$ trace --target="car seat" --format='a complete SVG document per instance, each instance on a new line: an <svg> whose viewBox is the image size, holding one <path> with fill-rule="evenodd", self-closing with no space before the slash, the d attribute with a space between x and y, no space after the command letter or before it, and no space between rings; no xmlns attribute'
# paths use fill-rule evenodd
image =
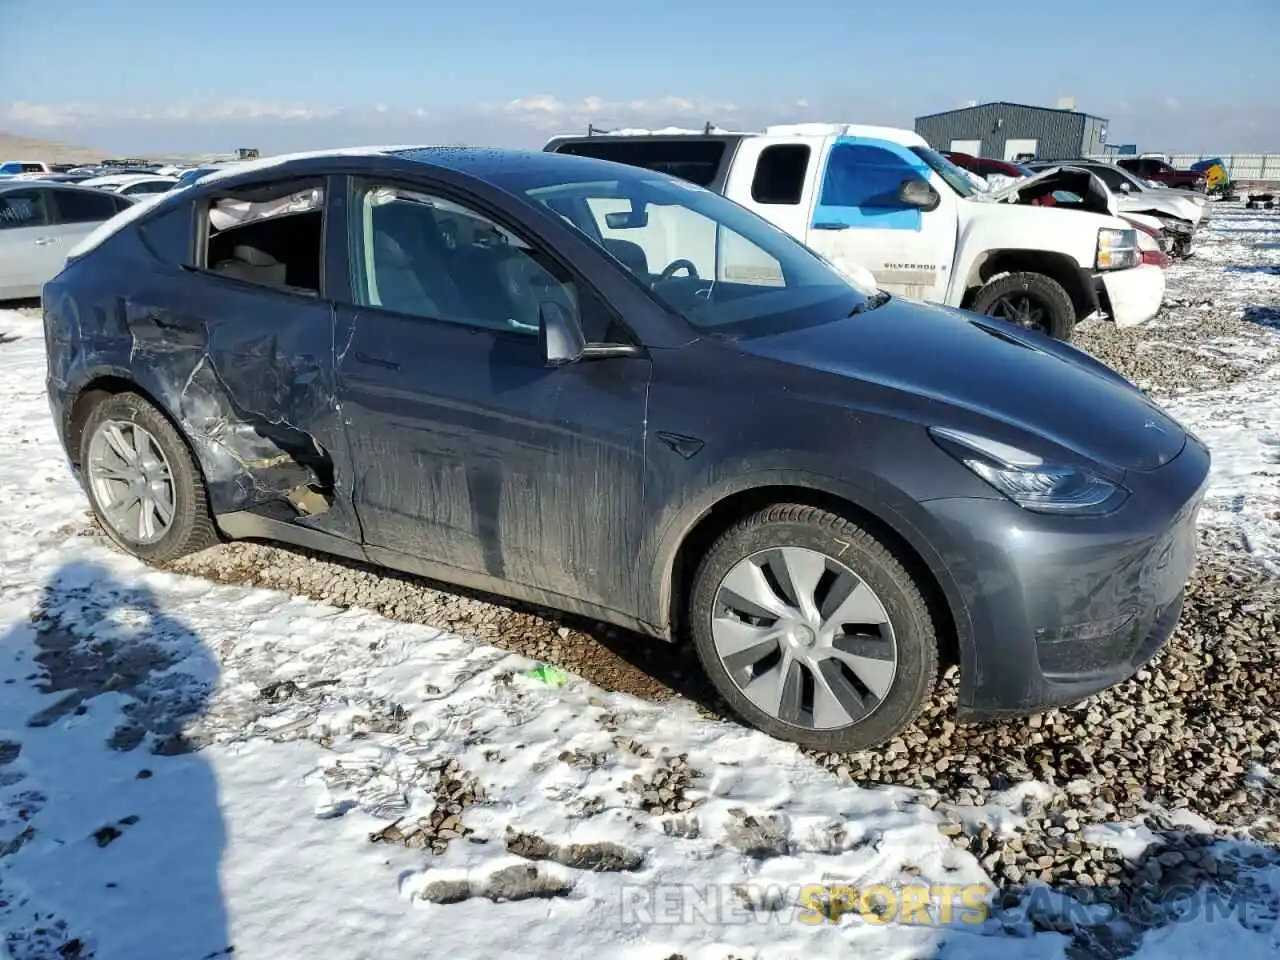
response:
<svg viewBox="0 0 1280 960"><path fill-rule="evenodd" d="M371 215L374 281L379 304L402 312L448 319L469 319L473 315L449 271L449 256L431 207L401 200L372 207Z"/></svg>
<svg viewBox="0 0 1280 960"><path fill-rule="evenodd" d="M606 238L602 242L606 251L613 256L642 280L648 280L651 276L646 254L642 246L634 242L620 239Z"/></svg>
<svg viewBox="0 0 1280 960"><path fill-rule="evenodd" d="M213 271L236 279L270 286L282 286L286 284L287 269L286 265L261 249L240 243L233 248L231 258L215 263Z"/></svg>

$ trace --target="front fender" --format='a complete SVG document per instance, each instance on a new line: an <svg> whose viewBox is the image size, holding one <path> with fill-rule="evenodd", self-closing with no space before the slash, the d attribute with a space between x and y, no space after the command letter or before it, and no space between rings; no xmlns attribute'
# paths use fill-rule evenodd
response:
<svg viewBox="0 0 1280 960"><path fill-rule="evenodd" d="M944 557L949 553L944 533L915 501L876 478L838 476L828 463L814 462L800 465L760 464L745 472L726 472L701 493L668 512L660 528L648 595L657 601L646 620L659 626L659 634L675 640L671 614L677 557L683 543L716 506L737 495L775 486L815 492L839 499L857 511L871 515L903 541L933 576L948 606L955 628L963 667L974 660L974 627L964 596ZM785 458L793 464L797 457L790 453Z"/></svg>

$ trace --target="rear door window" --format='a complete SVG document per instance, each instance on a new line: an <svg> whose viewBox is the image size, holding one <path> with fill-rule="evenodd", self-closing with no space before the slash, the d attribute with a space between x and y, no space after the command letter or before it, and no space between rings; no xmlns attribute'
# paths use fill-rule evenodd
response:
<svg viewBox="0 0 1280 960"><path fill-rule="evenodd" d="M751 189L752 200L760 204L797 205L801 202L810 158L810 146L802 144L777 144L766 148L760 153Z"/></svg>
<svg viewBox="0 0 1280 960"><path fill-rule="evenodd" d="M106 193L92 192L85 190L53 190L55 222L69 224L104 221L114 216L121 209L119 203L129 203Z"/></svg>
<svg viewBox="0 0 1280 960"><path fill-rule="evenodd" d="M42 226L49 224L46 191L33 189L6 191L0 194L0 230Z"/></svg>

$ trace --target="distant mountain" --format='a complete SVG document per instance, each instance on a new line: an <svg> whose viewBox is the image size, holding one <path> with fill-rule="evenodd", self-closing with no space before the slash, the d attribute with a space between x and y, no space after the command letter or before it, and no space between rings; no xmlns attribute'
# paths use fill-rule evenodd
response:
<svg viewBox="0 0 1280 960"><path fill-rule="evenodd" d="M53 163L80 163L97 162L111 155L103 151L11 134L0 131L0 162L11 160L35 160Z"/></svg>

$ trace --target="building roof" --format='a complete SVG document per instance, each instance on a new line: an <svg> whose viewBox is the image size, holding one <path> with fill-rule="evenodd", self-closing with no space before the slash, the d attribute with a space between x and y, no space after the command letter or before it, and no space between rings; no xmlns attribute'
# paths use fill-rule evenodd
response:
<svg viewBox="0 0 1280 960"><path fill-rule="evenodd" d="M1064 108L1048 107L1005 101L991 101L967 107L962 107L920 116L916 118L917 121L942 116L967 112L984 107L997 106L1016 107L1044 112L1061 113L1084 117L1108 122L1106 118Z"/></svg>

